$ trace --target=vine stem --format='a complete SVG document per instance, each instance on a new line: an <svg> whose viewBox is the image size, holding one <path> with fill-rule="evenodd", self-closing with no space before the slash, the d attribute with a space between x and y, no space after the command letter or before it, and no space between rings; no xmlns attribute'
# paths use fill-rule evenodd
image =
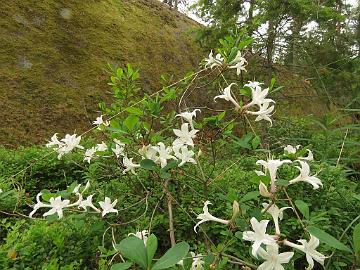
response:
<svg viewBox="0 0 360 270"><path fill-rule="evenodd" d="M164 186L164 192L166 193L167 199L168 212L169 220L169 234L171 245L172 246L174 246L176 242L175 238L174 229L173 211L172 204L172 197L168 189L169 181L171 180L166 180Z"/></svg>
<svg viewBox="0 0 360 270"><path fill-rule="evenodd" d="M297 211L295 206L292 201L292 200L288 194L285 187L284 186L283 190L287 198L295 213L301 225L304 230L306 229L306 227L302 221L300 216Z"/></svg>

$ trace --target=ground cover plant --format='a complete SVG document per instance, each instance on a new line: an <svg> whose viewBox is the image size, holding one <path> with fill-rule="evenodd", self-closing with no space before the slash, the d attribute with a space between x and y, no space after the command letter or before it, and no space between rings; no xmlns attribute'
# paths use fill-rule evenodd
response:
<svg viewBox="0 0 360 270"><path fill-rule="evenodd" d="M345 159L346 168L341 165L343 159L359 153L345 145L347 134L340 143L324 149L324 145L338 139L337 129L331 133L329 127L314 137L307 120L272 120L277 104L272 95L281 89L274 78L267 82L243 81L247 71L246 49L252 42L251 38L241 35L230 35L220 41L220 47L211 51L206 59L199 64L199 70L186 74L184 78L173 83L162 76L162 88L150 95L140 96L139 71L131 66L110 68L112 74L109 84L113 92L113 103L99 102L101 113L93 122L93 127L82 134L54 134L44 148L29 148L16 151L1 150L0 208L1 218L0 266L4 269L251 269L355 269L359 262L360 243L359 188L356 171L356 159ZM190 104L187 96L195 93L209 97L207 104ZM356 143L356 125L348 125L346 130L353 129L350 135ZM215 85L220 92L216 94L202 89Z"/></svg>

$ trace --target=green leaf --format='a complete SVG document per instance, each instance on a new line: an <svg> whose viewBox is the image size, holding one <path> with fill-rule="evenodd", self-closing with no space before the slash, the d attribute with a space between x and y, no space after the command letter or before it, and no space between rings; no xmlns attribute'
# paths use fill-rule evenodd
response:
<svg viewBox="0 0 360 270"><path fill-rule="evenodd" d="M231 50L231 51L227 60L228 63L231 63L235 58L237 54L238 50L238 49L237 47L233 47Z"/></svg>
<svg viewBox="0 0 360 270"><path fill-rule="evenodd" d="M191 253L189 253L185 256L187 257L183 259L183 266L184 270L190 270L191 266L192 266L193 260Z"/></svg>
<svg viewBox="0 0 360 270"><path fill-rule="evenodd" d="M257 191L252 191L250 192L249 192L243 196L243 199L242 197L241 202L244 202L255 199L259 196L259 192Z"/></svg>
<svg viewBox="0 0 360 270"><path fill-rule="evenodd" d="M325 243L331 247L341 250L351 252L351 250L345 245L329 234L322 230L318 228L311 226L307 228L308 232L319 239L320 241Z"/></svg>
<svg viewBox="0 0 360 270"><path fill-rule="evenodd" d="M123 256L138 264L143 268L146 269L147 267L147 253L143 240L140 239L136 237L129 237L124 239L118 244L114 247L119 250Z"/></svg>
<svg viewBox="0 0 360 270"><path fill-rule="evenodd" d="M118 263L114 264L111 266L111 270L125 270L131 267L132 266L132 262L125 262L123 263Z"/></svg>
<svg viewBox="0 0 360 270"><path fill-rule="evenodd" d="M261 140L259 136L255 136L252 140L251 142L253 150L254 149L255 149L260 145L261 141Z"/></svg>
<svg viewBox="0 0 360 270"><path fill-rule="evenodd" d="M276 185L281 186L288 186L289 185L289 181L283 179L280 179L276 180Z"/></svg>
<svg viewBox="0 0 360 270"><path fill-rule="evenodd" d="M178 161L172 161L168 163L165 167L161 169L162 171L166 172L177 167L179 163Z"/></svg>
<svg viewBox="0 0 360 270"><path fill-rule="evenodd" d="M134 107L129 107L125 109L128 113L133 114L138 116L142 116L143 115L143 111L141 109Z"/></svg>
<svg viewBox="0 0 360 270"><path fill-rule="evenodd" d="M353 241L354 249L355 253L360 253L360 223L356 225L353 232Z"/></svg>
<svg viewBox="0 0 360 270"><path fill-rule="evenodd" d="M145 169L150 170L154 170L152 169L156 168L156 165L154 161L149 159L144 159L140 161L140 166Z"/></svg>
<svg viewBox="0 0 360 270"><path fill-rule="evenodd" d="M269 90L271 91L273 88L275 84L276 80L275 78L272 78L270 83Z"/></svg>
<svg viewBox="0 0 360 270"><path fill-rule="evenodd" d="M253 39L251 37L247 37L246 39L240 42L238 46L239 50L243 49L244 48L250 44L252 43Z"/></svg>
<svg viewBox="0 0 360 270"><path fill-rule="evenodd" d="M146 243L147 257L148 266L150 266L153 258L157 249L158 245L158 241L155 235L153 234L151 234L148 238Z"/></svg>
<svg viewBox="0 0 360 270"><path fill-rule="evenodd" d="M164 269L169 268L173 266L178 262L185 257L189 250L189 245L185 242L180 242L182 243L178 243L168 250L155 264L151 269L154 270Z"/></svg>
<svg viewBox="0 0 360 270"><path fill-rule="evenodd" d="M304 217L305 219L309 220L309 207L307 203L301 200L295 200L295 202L294 202L296 206Z"/></svg>
<svg viewBox="0 0 360 270"><path fill-rule="evenodd" d="M138 123L139 119L140 118L135 115L132 114L130 115L125 119L124 124L130 132L131 131L132 131L135 126Z"/></svg>

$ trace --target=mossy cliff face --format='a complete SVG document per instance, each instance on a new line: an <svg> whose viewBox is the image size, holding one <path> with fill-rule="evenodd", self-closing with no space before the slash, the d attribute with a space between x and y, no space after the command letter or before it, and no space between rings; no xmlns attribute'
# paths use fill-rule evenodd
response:
<svg viewBox="0 0 360 270"><path fill-rule="evenodd" d="M198 62L203 54L192 41L188 30L199 26L189 19L154 0L90 0L86 1L70 0L49 0L45 1L31 0L1 1L0 8L0 114L2 121L0 128L0 145L8 146L27 145L35 143L44 143L55 132L65 133L80 132L88 129L98 109L97 103L101 100L109 100L111 96L107 82L109 76L106 71L107 63L122 66L128 62L141 68L141 79L144 90L150 92L157 89L160 75L166 73L179 77L188 71L196 68Z"/></svg>

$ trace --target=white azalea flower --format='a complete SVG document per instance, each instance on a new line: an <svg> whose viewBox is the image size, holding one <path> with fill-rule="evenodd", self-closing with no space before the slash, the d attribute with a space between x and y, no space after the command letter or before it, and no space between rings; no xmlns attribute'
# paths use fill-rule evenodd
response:
<svg viewBox="0 0 360 270"><path fill-rule="evenodd" d="M288 146L284 147L284 152L290 154L296 154L296 153L300 146L299 145L295 147L294 147L291 145L286 145Z"/></svg>
<svg viewBox="0 0 360 270"><path fill-rule="evenodd" d="M307 162L299 160L296 161L299 162L301 166L302 167L296 166L295 167L299 169L300 173L301 174L294 179L289 181L290 184L293 184L297 182L306 182L312 185L313 187L313 189L317 189L321 186L323 185L320 179L315 176L317 175L310 176L310 167Z"/></svg>
<svg viewBox="0 0 360 270"><path fill-rule="evenodd" d="M196 218L201 220L194 226L194 231L197 232L196 229L199 225L205 222L209 221L213 221L221 223L226 225L230 223L228 222L230 221L222 219L215 217L209 213L208 209L208 205L212 203L208 201L204 202L203 213L199 214Z"/></svg>
<svg viewBox="0 0 360 270"><path fill-rule="evenodd" d="M177 159L181 160L180 164L178 166L180 167L186 163L188 162L196 164L196 162L194 158L193 158L195 154L191 149L190 151L186 145L183 146L174 146L173 148L174 150L174 154Z"/></svg>
<svg viewBox="0 0 360 270"><path fill-rule="evenodd" d="M245 112L251 115L256 115L255 121L259 121L264 120L268 121L272 126L272 121L270 117L273 115L271 114L274 110L274 105L273 105L269 107L270 103L264 103L260 105L259 110L260 111L247 111Z"/></svg>
<svg viewBox="0 0 360 270"><path fill-rule="evenodd" d="M75 148L84 149L81 145L79 145L81 138L81 136L76 137L76 133L72 135L66 134L65 138L64 138L59 141L57 138L57 134L55 133L52 137L50 142L45 146L50 147L58 147L54 150L59 154L57 159L61 159L62 156L70 152Z"/></svg>
<svg viewBox="0 0 360 270"><path fill-rule="evenodd" d="M280 166L287 163L293 163L289 160L274 160L270 159L266 161L263 160L259 160L255 163L258 165L262 165L264 167L265 171L269 171L270 178L271 182L272 188L271 192L275 192L275 183L277 175L277 171Z"/></svg>
<svg viewBox="0 0 360 270"><path fill-rule="evenodd" d="M222 54L216 54L215 58L213 57L213 53L211 49L211 52L209 54L209 58L207 58L205 59L206 65L205 63L205 68L210 67L211 69L216 66L221 66L223 64L224 60L224 58L220 55Z"/></svg>
<svg viewBox="0 0 360 270"><path fill-rule="evenodd" d="M123 164L125 167L124 171L123 169L123 174L125 174L129 171L130 171L134 174L136 175L135 168L139 168L141 166L138 164L136 164L132 162L133 158L127 158L127 156L124 156L123 160Z"/></svg>
<svg viewBox="0 0 360 270"><path fill-rule="evenodd" d="M307 242L305 239L301 239L297 241L301 243L301 245L295 244L287 240L284 240L284 244L291 247L299 250L305 253L306 255L306 259L309 265L307 269L313 269L314 265L314 260L318 262L322 265L324 264L324 260L326 259L326 256L317 251L316 250L320 243L319 239L314 236L310 234L310 240Z"/></svg>
<svg viewBox="0 0 360 270"><path fill-rule="evenodd" d="M104 201L100 201L99 204L102 209L102 217L103 217L108 213L117 213L118 215L118 210L114 208L117 203L117 199L115 200L111 203L111 199L107 197L106 196Z"/></svg>
<svg viewBox="0 0 360 270"><path fill-rule="evenodd" d="M37 203L33 206L34 210L29 214L29 217L32 217L38 209L43 208L51 208L50 210L43 214L44 217L50 215L57 213L59 218L59 219L63 217L63 213L62 209L69 206L70 202L70 200L63 200L62 201L61 196L55 197L57 198L51 197L48 204L44 203L40 201L40 197L43 193L38 193L36 197L36 199Z"/></svg>
<svg viewBox="0 0 360 270"><path fill-rule="evenodd" d="M259 222L255 217L252 217L250 221L251 224L254 231L247 231L243 232L243 239L247 241L251 241L255 243L252 244L252 255L257 258L258 251L261 245L261 244L270 245L277 245L275 240L273 237L268 234L266 234L266 230L269 220L263 220Z"/></svg>
<svg viewBox="0 0 360 270"><path fill-rule="evenodd" d="M216 101L217 98L225 99L224 100L232 102L235 105L236 109L240 109L240 105L238 103L233 97L231 93L231 86L234 85L238 85L235 83L231 83L229 86L224 89L223 88L222 94L214 97L214 101Z"/></svg>
<svg viewBox="0 0 360 270"><path fill-rule="evenodd" d="M141 149L138 150L138 152L143 158L152 160L152 161L156 162L157 158L157 153L156 146L152 146L151 144L147 145L143 145Z"/></svg>
<svg viewBox="0 0 360 270"><path fill-rule="evenodd" d="M93 121L93 124L99 126L98 129L101 129L100 125L102 125L102 124L106 126L109 126L110 124L110 122L108 120L104 122L103 119L103 115L102 115L98 117L97 117L95 121Z"/></svg>
<svg viewBox="0 0 360 270"><path fill-rule="evenodd" d="M146 246L149 232L147 231L149 230L142 230L144 231L139 231L135 233L129 233L128 236L132 235L142 240L143 240L145 246Z"/></svg>
<svg viewBox="0 0 360 270"><path fill-rule="evenodd" d="M271 103L271 102L275 103L275 101L271 99L266 98L269 92L269 88L266 88L262 90L260 85L263 84L258 82L253 82L249 81L249 83L244 85L245 86L249 87L251 90L252 98L251 102L245 105L244 108L247 108L253 105L257 105L260 107L262 106L260 105L267 103Z"/></svg>
<svg viewBox="0 0 360 270"><path fill-rule="evenodd" d="M3 191L0 187L0 194L4 192Z"/></svg>
<svg viewBox="0 0 360 270"><path fill-rule="evenodd" d="M86 200L81 200L81 201L78 206L78 208L83 208L81 209L87 210L87 207L89 207L96 211L97 212L102 212L99 209L94 206L92 202L92 197L93 199L94 194L90 195L89 195Z"/></svg>
<svg viewBox="0 0 360 270"><path fill-rule="evenodd" d="M50 148L51 147L55 146L59 147L65 144L61 142L60 142L57 137L57 134L59 133L55 133L51 138L51 139L46 145L46 147Z"/></svg>
<svg viewBox="0 0 360 270"><path fill-rule="evenodd" d="M157 152L158 155L156 161L158 163L160 163L161 167L162 168L166 166L169 159L176 159L175 157L170 154L174 151L173 150L171 147L166 147L163 142L159 142L157 147L154 147L154 148Z"/></svg>
<svg viewBox="0 0 360 270"><path fill-rule="evenodd" d="M267 208L267 213L268 213L272 216L274 223L276 234L279 235L281 234L279 224L279 220L282 220L283 218L283 211L287 209L293 209L290 207L284 207L279 209L275 204L272 204L269 208L269 204L267 203L262 203L262 204L264 208L262 211L264 213Z"/></svg>
<svg viewBox="0 0 360 270"><path fill-rule="evenodd" d="M115 144L115 148L112 148L112 150L116 156L118 159L119 157L124 155L124 146L126 145L119 140L118 139L114 139Z"/></svg>
<svg viewBox="0 0 360 270"><path fill-rule="evenodd" d="M173 143L174 147L176 145L185 145L194 146L193 140L196 136L196 132L197 134L198 130L194 129L190 131L189 130L189 124L187 123L183 123L180 130L178 129L173 129L174 134L178 137Z"/></svg>
<svg viewBox="0 0 360 270"><path fill-rule="evenodd" d="M193 118L197 116L196 115L197 111L201 112L201 110L200 109L196 109L191 112L183 112L179 114L176 115L176 117L180 117L182 118L189 123L191 128L194 129L193 122Z"/></svg>
<svg viewBox="0 0 360 270"><path fill-rule="evenodd" d="M86 161L90 164L91 159L95 157L94 156L97 150L96 147L92 147L92 148L86 150L84 156L85 154L84 161Z"/></svg>
<svg viewBox="0 0 360 270"><path fill-rule="evenodd" d="M237 75L240 75L241 70L246 71L245 67L247 63L246 59L242 57L241 53L242 52L238 51L236 56L234 60L229 63L231 66L228 67L231 69L237 69Z"/></svg>
<svg viewBox="0 0 360 270"><path fill-rule="evenodd" d="M204 256L201 254L195 254L194 252L190 252L190 253L192 257L192 263L190 268L188 269L191 270L203 270L204 268L203 266L204 262L202 258ZM181 260L176 264L183 266L183 260Z"/></svg>
<svg viewBox="0 0 360 270"><path fill-rule="evenodd" d="M107 145L103 142L101 144L97 144L96 147L96 151L98 151L102 152L107 150L108 149Z"/></svg>
<svg viewBox="0 0 360 270"><path fill-rule="evenodd" d="M263 248L259 247L258 253L265 261L256 269L261 270L284 270L283 264L289 263L294 254L294 252L288 252L280 253L279 255L279 249L278 245L268 245L270 246L266 246L266 252Z"/></svg>

